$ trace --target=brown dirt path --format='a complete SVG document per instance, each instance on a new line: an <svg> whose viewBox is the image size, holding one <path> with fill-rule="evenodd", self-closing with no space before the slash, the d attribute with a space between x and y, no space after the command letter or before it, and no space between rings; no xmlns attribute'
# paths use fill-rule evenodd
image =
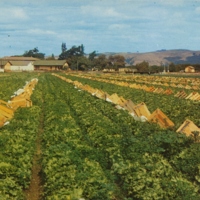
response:
<svg viewBox="0 0 200 200"><path fill-rule="evenodd" d="M42 168L40 163L41 159L41 136L43 132L43 121L44 116L43 115L43 111L42 114L40 121L39 129L37 134L36 143L36 151L33 159L32 174L30 185L28 189L24 191L25 196L26 200L40 200L42 196L41 197L43 189L41 175L41 168Z"/></svg>

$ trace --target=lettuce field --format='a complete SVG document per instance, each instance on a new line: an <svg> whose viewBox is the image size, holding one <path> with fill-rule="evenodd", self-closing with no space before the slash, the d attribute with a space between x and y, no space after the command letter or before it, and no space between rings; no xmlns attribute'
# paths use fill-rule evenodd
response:
<svg viewBox="0 0 200 200"><path fill-rule="evenodd" d="M148 200L156 199L200 200L200 156L199 131L188 136L177 130L186 119L191 120L196 126L200 128L200 103L198 97L200 78L173 78L146 76L111 75L97 74L59 73L55 74L45 73L10 73L0 76L0 99L8 101L14 92L33 78L37 78L38 82L31 96L33 107L18 108L8 124L0 128L0 199L17 200L31 199L46 200ZM109 94L115 93L137 104L144 101L151 113L159 107L173 122L175 126L168 128L162 128L156 123L138 121L124 109L117 109L115 105L73 85L77 82L104 91ZM145 90L146 86L151 87L160 87L164 90L171 89L170 94L152 92ZM174 95L183 90L186 95L195 94L196 100ZM140 84L140 86L128 87L128 84Z"/></svg>

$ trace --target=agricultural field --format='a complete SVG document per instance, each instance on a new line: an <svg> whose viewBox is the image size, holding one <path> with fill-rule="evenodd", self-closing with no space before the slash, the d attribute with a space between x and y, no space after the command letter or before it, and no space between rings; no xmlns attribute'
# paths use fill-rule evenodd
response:
<svg viewBox="0 0 200 200"><path fill-rule="evenodd" d="M159 79L155 77L149 80L146 76L137 77L137 81L130 76L111 76L100 74L91 74L59 73L55 74L45 73L18 73L0 77L0 99L8 102L13 92L24 86L25 82L37 77L38 81L31 96L33 107L18 108L8 124L0 128L0 199L5 199L78 200L100 200L175 199L196 200L200 199L200 159L199 154L200 148L198 134L187 136L183 133L176 131L186 119L193 121L196 126L200 128L200 101L174 95L184 88L173 87L164 77ZM137 121L127 110L117 108L115 104L98 97L79 87L84 85L103 91L110 95L114 93L137 104L141 102L145 103L151 113L159 107L175 125L165 129L154 123ZM173 93L167 94L148 91L143 88L129 87L129 84L145 84L149 87L154 86L153 82L165 84L161 86L165 91L169 86ZM175 85L187 83L188 89L183 89L187 95L200 92L198 83L200 79L192 79L174 83Z"/></svg>
<svg viewBox="0 0 200 200"><path fill-rule="evenodd" d="M200 108L200 79L196 78L180 78L180 79L172 77L143 76L122 76L118 77L111 75L107 75L75 74L66 74L66 77L74 81L78 81L84 84L90 85L95 88L100 89L110 94L116 93L120 96L122 96L126 99L130 99L136 104L144 101L151 113L159 107L175 124L175 128L178 128L184 120L188 118L200 127L200 121L199 112L193 112ZM195 100L186 98L192 93L198 94L198 99ZM138 81L141 84L133 84ZM169 93L165 93L165 91L172 91ZM195 85L195 90L191 88ZM183 87L177 87L178 85Z"/></svg>

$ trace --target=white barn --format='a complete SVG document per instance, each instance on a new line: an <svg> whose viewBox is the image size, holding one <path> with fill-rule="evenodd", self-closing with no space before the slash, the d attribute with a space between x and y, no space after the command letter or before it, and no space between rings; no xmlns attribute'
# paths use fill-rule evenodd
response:
<svg viewBox="0 0 200 200"><path fill-rule="evenodd" d="M8 61L6 65L4 66L4 70L7 71L34 71L34 68L33 61Z"/></svg>

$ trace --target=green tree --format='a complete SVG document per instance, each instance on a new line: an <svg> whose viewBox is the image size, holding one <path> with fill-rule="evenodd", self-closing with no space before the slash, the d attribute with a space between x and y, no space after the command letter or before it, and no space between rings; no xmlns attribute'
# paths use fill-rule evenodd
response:
<svg viewBox="0 0 200 200"><path fill-rule="evenodd" d="M120 55L110 55L108 59L109 63L111 67L112 68L117 69L121 67L125 67L125 60L124 56Z"/></svg>
<svg viewBox="0 0 200 200"><path fill-rule="evenodd" d="M156 73L160 72L160 66L154 65L152 66L150 66L150 72L152 73Z"/></svg>
<svg viewBox="0 0 200 200"><path fill-rule="evenodd" d="M59 55L59 59L61 60L70 58L74 56L83 56L84 54L84 46L82 45L78 46L77 48L77 46L73 46L68 50L64 51Z"/></svg>
<svg viewBox="0 0 200 200"><path fill-rule="evenodd" d="M82 71L87 70L91 68L91 61L87 58L84 56L80 56L79 58L78 56L77 63L77 69L80 70L84 70Z"/></svg>
<svg viewBox="0 0 200 200"><path fill-rule="evenodd" d="M94 60L94 59L97 55L96 51L94 51L90 53L88 59L92 61Z"/></svg>
<svg viewBox="0 0 200 200"><path fill-rule="evenodd" d="M136 64L136 68L138 71L139 72L149 72L149 63L145 61L142 62L138 64Z"/></svg>
<svg viewBox="0 0 200 200"><path fill-rule="evenodd" d="M174 63L172 61L169 65L169 71L171 72L175 72L176 68Z"/></svg>
<svg viewBox="0 0 200 200"><path fill-rule="evenodd" d="M62 53L63 53L67 50L66 43L62 43L61 48Z"/></svg>
<svg viewBox="0 0 200 200"><path fill-rule="evenodd" d="M184 68L181 64L177 64L176 66L175 64L175 72L181 72L179 71L184 70Z"/></svg>
<svg viewBox="0 0 200 200"><path fill-rule="evenodd" d="M75 46L75 45L71 47L71 48L67 50L65 43L62 43L62 50L61 54L60 54L58 59L61 60L66 60L69 65L71 69L75 70L80 69L84 70L88 68L89 64L88 60L85 56L84 58L84 47L82 43L80 46Z"/></svg>
<svg viewBox="0 0 200 200"><path fill-rule="evenodd" d="M32 57L42 59L44 59L45 55L44 53L40 53L37 47L36 47L33 49L28 51L24 51L26 52L22 55L25 57Z"/></svg>
<svg viewBox="0 0 200 200"><path fill-rule="evenodd" d="M82 43L78 48L79 48L80 55L83 56L84 54L84 47Z"/></svg>
<svg viewBox="0 0 200 200"><path fill-rule="evenodd" d="M94 58L93 63L94 66L100 70L101 70L105 69L108 65L108 59L107 59L105 54L102 54L100 55L96 58Z"/></svg>

